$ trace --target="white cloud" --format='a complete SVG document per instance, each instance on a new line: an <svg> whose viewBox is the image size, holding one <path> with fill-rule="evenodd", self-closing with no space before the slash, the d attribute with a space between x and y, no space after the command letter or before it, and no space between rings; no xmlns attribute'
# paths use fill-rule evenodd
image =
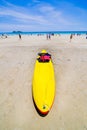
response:
<svg viewBox="0 0 87 130"><path fill-rule="evenodd" d="M17 30L27 30L29 29L34 31L39 30L60 30L64 29L68 30L70 28L75 28L76 30L76 26L78 26L82 25L83 21L84 17L87 22L87 19L85 18L85 14L87 13L87 11L78 7L75 7L73 4L65 3L67 5L63 8L57 8L57 6L54 6L49 3L41 3L40 0L33 0L31 1L38 4L34 4L34 5L31 9L31 7L29 4L28 7L17 6L8 2L5 0L4 1L6 4L6 6L0 6L0 17L4 18L8 17L9 21L7 22L10 24L6 24L5 20L3 23L3 25L1 21L0 22L0 29L6 28L7 30L12 29L10 30L15 30L16 28L20 28ZM69 9L73 9L76 14L74 13L73 15L73 11L70 12ZM80 20L80 15L78 16L79 13L83 19Z"/></svg>
<svg viewBox="0 0 87 130"><path fill-rule="evenodd" d="M44 20L42 16L38 15L34 16L34 15L24 13L20 11L21 12L17 11L13 10L15 9L4 8L0 8L0 15L3 16L10 16L18 19L22 19L23 21L23 19L27 21L27 20L31 20L37 22L38 23L42 22L43 23L47 21L45 20Z"/></svg>
<svg viewBox="0 0 87 130"><path fill-rule="evenodd" d="M56 17L61 15L62 13L62 11L55 9L53 6L49 5L42 5L39 7L39 11L45 14L45 15L49 15L51 17L57 16Z"/></svg>
<svg viewBox="0 0 87 130"><path fill-rule="evenodd" d="M37 25L37 26L33 24L32 25L30 24L31 25L25 24L8 24L4 23L6 24L2 23L4 24L0 24L0 31L11 31L15 30L19 31L17 30L24 31L32 31L30 32L35 31L51 31L57 28L53 26L52 25L50 29L50 26L46 25L47 26L43 26Z"/></svg>
<svg viewBox="0 0 87 130"><path fill-rule="evenodd" d="M8 24L4 23L6 24L2 23L4 24L0 24L0 30L5 31L6 31L7 28L7 31L20 30L26 31L27 30L28 32L28 29L32 30L33 26L29 25L31 26L27 25L21 24L23 25L18 24L14 25L16 24Z"/></svg>

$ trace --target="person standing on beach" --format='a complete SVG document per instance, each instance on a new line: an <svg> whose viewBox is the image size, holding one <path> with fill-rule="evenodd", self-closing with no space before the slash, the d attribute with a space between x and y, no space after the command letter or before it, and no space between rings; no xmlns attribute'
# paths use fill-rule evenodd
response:
<svg viewBox="0 0 87 130"><path fill-rule="evenodd" d="M51 39L51 35L49 34L46 35L48 41L49 40Z"/></svg>
<svg viewBox="0 0 87 130"><path fill-rule="evenodd" d="M48 33L46 36L46 37L48 41Z"/></svg>
<svg viewBox="0 0 87 130"><path fill-rule="evenodd" d="M49 39L51 39L51 35L49 33Z"/></svg>
<svg viewBox="0 0 87 130"><path fill-rule="evenodd" d="M72 33L70 36L70 43L71 41L71 40L73 37Z"/></svg>
<svg viewBox="0 0 87 130"><path fill-rule="evenodd" d="M19 34L19 39L21 39L21 34Z"/></svg>

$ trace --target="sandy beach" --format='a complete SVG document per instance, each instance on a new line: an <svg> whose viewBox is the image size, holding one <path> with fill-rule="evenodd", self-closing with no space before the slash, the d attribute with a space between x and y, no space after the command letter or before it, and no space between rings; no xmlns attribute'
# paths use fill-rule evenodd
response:
<svg viewBox="0 0 87 130"><path fill-rule="evenodd" d="M60 35L62 36L56 35L51 37L51 40L47 40L45 35L41 36L33 36L23 35L21 41L18 36L9 36L6 39L0 38L0 130L87 130L87 40L85 35L78 36L74 36L70 43L70 35ZM50 111L47 116L43 117L40 116L35 109L32 99L32 81L35 61L37 56L37 53L41 51L42 49L46 49L52 56L52 60L54 65L56 84L56 93L54 103Z"/></svg>

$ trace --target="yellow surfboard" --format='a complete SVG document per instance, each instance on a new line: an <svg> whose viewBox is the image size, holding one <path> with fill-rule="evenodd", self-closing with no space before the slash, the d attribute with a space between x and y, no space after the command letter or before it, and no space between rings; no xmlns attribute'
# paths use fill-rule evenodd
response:
<svg viewBox="0 0 87 130"><path fill-rule="evenodd" d="M33 80L32 95L34 103L35 106L39 113L40 114L44 115L42 116L47 115L51 108L54 100L55 92L55 80L54 71L53 64L51 58L51 56L45 51L47 50L42 50L42 52L40 54L37 58L35 65ZM44 60L44 56L45 54L45 58ZM42 55L42 59L40 59L41 57Z"/></svg>

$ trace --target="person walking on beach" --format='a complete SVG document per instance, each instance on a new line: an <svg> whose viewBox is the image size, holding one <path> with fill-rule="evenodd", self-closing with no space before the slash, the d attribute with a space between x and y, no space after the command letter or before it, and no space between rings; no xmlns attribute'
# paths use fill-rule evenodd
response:
<svg viewBox="0 0 87 130"><path fill-rule="evenodd" d="M73 37L72 33L70 36L70 43L71 41L71 40Z"/></svg>
<svg viewBox="0 0 87 130"><path fill-rule="evenodd" d="M48 41L49 40L51 39L51 35L49 34L46 35Z"/></svg>
<svg viewBox="0 0 87 130"><path fill-rule="evenodd" d="M19 34L19 39L21 39L21 34Z"/></svg>
<svg viewBox="0 0 87 130"><path fill-rule="evenodd" d="M51 35L49 33L49 39L51 39Z"/></svg>
<svg viewBox="0 0 87 130"><path fill-rule="evenodd" d="M46 37L48 41L48 33L46 36Z"/></svg>

